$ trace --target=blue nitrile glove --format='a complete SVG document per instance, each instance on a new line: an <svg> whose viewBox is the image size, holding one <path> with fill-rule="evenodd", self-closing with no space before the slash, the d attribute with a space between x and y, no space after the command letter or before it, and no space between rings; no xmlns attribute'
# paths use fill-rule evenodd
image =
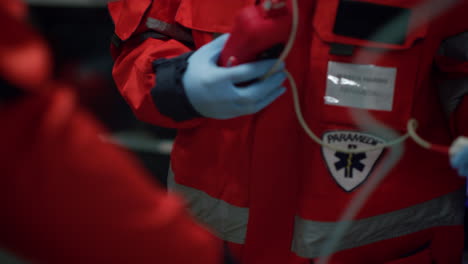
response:
<svg viewBox="0 0 468 264"><path fill-rule="evenodd" d="M466 138L460 137L462 138L457 139L451 148L451 156L450 161L453 168L458 170L458 175L468 177L468 141Z"/></svg>
<svg viewBox="0 0 468 264"><path fill-rule="evenodd" d="M284 64L281 65L280 71L275 73L265 80L258 80L246 86L236 86L236 84L253 80L261 77L267 73L275 63L275 59L243 64L238 66L228 67L221 67L217 65L218 58L223 47L228 37L228 33L205 45L195 52L188 60L188 66L182 78L182 82L188 99L196 111L197 111L203 116L218 119L227 119L255 113L259 111L268 105L286 91L282 84L287 76L283 73Z"/></svg>

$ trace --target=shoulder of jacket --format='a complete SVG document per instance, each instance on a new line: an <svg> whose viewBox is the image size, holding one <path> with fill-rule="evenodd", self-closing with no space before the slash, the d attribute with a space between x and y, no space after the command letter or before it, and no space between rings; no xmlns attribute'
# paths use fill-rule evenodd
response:
<svg viewBox="0 0 468 264"><path fill-rule="evenodd" d="M122 40L127 40L134 33L148 9L149 9L153 1L151 0L119 0L108 3L108 8L110 15L114 23L115 29L115 34Z"/></svg>

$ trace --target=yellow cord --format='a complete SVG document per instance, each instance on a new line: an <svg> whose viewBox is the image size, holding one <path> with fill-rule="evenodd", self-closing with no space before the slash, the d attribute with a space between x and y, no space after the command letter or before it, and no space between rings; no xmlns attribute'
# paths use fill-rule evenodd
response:
<svg viewBox="0 0 468 264"><path fill-rule="evenodd" d="M317 136L310 128L307 124L302 114L297 86L293 77L286 69L285 71L292 90L293 95L294 107L297 118L301 126L305 132L313 141L322 146L332 150L350 154L355 153L369 152L399 144L400 144L410 137L419 145L424 148L429 149L432 144L419 137L416 132L417 122L415 119L410 119L407 124L407 133L395 139L379 145L370 147L357 149L346 149L326 143ZM277 61L272 68L263 78L267 78L277 70L281 62L285 60L292 48L296 38L299 21L299 12L297 0L292 0L292 13L293 15L290 35L283 51Z"/></svg>
<svg viewBox="0 0 468 264"><path fill-rule="evenodd" d="M277 71L281 62L285 61L286 58L289 54L294 44L296 38L299 21L299 11L297 1L292 1L292 9L293 17L291 27L291 32L290 34L286 45L280 56L276 62L272 67L268 73L264 75L263 79L267 78Z"/></svg>
<svg viewBox="0 0 468 264"><path fill-rule="evenodd" d="M432 144L425 140L420 137L416 132L417 124L417 120L413 119L410 119L407 124L407 129L408 133L413 140L419 145L424 148L429 149L431 149L430 148Z"/></svg>
<svg viewBox="0 0 468 264"><path fill-rule="evenodd" d="M346 149L338 147L334 145L328 144L322 141L310 128L307 124L302 114L297 87L294 79L292 75L287 71L285 71L291 87L293 97L295 113L300 124L303 129L310 138L318 144L324 147L337 151L347 153L359 153L372 151L398 144L399 144L406 140L411 134L407 133L402 136L390 141L380 145L365 148L351 149Z"/></svg>

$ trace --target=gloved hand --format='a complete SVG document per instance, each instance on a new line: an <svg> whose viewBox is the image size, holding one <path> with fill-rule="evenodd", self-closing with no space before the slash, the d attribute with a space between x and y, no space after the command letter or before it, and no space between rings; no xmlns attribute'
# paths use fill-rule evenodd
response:
<svg viewBox="0 0 468 264"><path fill-rule="evenodd" d="M182 78L182 82L188 99L194 108L203 116L218 119L227 119L255 113L259 111L268 105L285 92L285 88L281 85L284 81L287 75L282 71L284 68L284 64L281 65L280 70L264 80L258 80L246 86L235 86L237 84L253 80L261 77L269 71L275 62L274 59L244 64L232 67L221 67L217 65L218 58L223 47L229 35L225 34L205 45L195 52L192 55L188 60L188 66Z"/></svg>
<svg viewBox="0 0 468 264"><path fill-rule="evenodd" d="M450 159L452 167L458 170L459 175L462 176L468 177L468 138L460 137L453 144L450 149L451 158Z"/></svg>

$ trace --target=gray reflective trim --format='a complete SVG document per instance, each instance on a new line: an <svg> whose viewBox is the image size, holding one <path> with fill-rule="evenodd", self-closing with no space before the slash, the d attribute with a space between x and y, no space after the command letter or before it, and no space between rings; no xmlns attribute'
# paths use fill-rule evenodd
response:
<svg viewBox="0 0 468 264"><path fill-rule="evenodd" d="M461 102L464 96L468 94L468 78L460 78L458 79L454 79L443 81L438 87L442 105L447 116L449 116L457 107Z"/></svg>
<svg viewBox="0 0 468 264"><path fill-rule="evenodd" d="M179 41L190 43L192 43L193 39L191 34L189 30L177 24L170 24L160 20L154 18L148 17L146 22L146 26L150 29L152 29L158 32L168 36Z"/></svg>
<svg viewBox="0 0 468 264"><path fill-rule="evenodd" d="M462 225L464 216L464 191L459 191L410 207L389 213L353 221L352 225L341 240L340 244L335 247L334 252L366 245L372 243L409 234L433 227L439 226ZM168 177L168 187L182 195L186 200L191 211L198 220L208 225L220 239L235 243L243 244L245 240L250 209L231 205L219 199L214 198L202 191L176 183L171 169ZM292 251L298 255L307 258L314 258L319 256L321 247L328 237L340 223L334 222L323 222L306 220L296 216L294 235L292 246Z"/></svg>
<svg viewBox="0 0 468 264"><path fill-rule="evenodd" d="M439 226L462 225L464 216L464 191L456 192L407 208L389 213L354 221L349 229L332 252L334 252L357 247L380 241L397 237L420 231L429 228ZM291 250L301 257L310 258L314 258L319 256L322 246L339 223L335 222L321 222L302 219L297 216L295 225L294 237Z"/></svg>
<svg viewBox="0 0 468 264"><path fill-rule="evenodd" d="M202 191L176 183L174 175L170 168L168 178L168 188L180 194L185 198L192 213L197 219L211 228L220 239L234 243L243 244L245 240L248 219L249 217L249 209L247 208L239 207L229 204L222 200L214 198Z"/></svg>

